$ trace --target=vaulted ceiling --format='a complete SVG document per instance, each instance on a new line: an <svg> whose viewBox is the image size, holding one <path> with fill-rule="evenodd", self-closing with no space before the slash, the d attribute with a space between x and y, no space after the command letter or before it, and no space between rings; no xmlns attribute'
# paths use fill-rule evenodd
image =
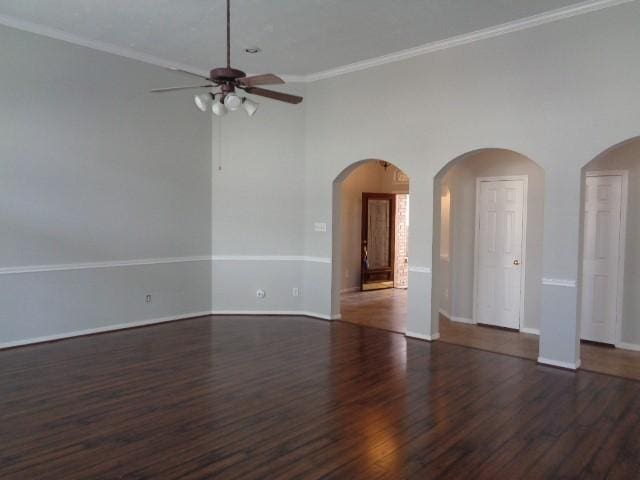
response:
<svg viewBox="0 0 640 480"><path fill-rule="evenodd" d="M272 71L281 74L306 75L365 60L531 16L578 3L572 0L232 0L232 45L235 65L247 71L256 72ZM159 58L173 64L186 65L202 71L224 63L225 19L225 0L47 0L0 0L0 23L28 25L53 29L76 37ZM255 56L245 53L244 48L259 46L263 51Z"/></svg>

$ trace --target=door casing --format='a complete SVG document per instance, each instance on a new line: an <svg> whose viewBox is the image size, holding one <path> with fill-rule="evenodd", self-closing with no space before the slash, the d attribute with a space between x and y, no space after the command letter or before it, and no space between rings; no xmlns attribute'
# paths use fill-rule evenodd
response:
<svg viewBox="0 0 640 480"><path fill-rule="evenodd" d="M367 238L368 226L368 200L373 199L388 200L390 209L389 216L389 249L388 253L390 265L384 268L367 270L366 273L361 261L361 290L364 290L364 285L372 282L368 282L370 275L380 275L386 277L383 281L391 282L393 284L395 271L395 224L396 194L362 192L362 212L361 235L361 259L364 259L364 243Z"/></svg>
<svg viewBox="0 0 640 480"><path fill-rule="evenodd" d="M526 269L527 221L528 179L528 175L515 175L512 176L478 177L476 182L475 232L474 251L474 270L473 301L472 322L477 325L478 314L477 310L479 277L479 242L478 242L480 230L480 187L482 182L511 181L523 181L523 207L522 218L523 228L522 232L521 279L519 314L518 330L522 331L524 322L526 283Z"/></svg>
<svg viewBox="0 0 640 480"><path fill-rule="evenodd" d="M627 209L628 201L628 171L623 170L591 171L585 173L585 180L583 183L583 189L585 185L587 177L620 176L622 180L621 185L621 205L619 243L618 276L618 286L616 294L616 298L615 341L616 348L622 344L622 325L623 303L624 281L624 273L626 242ZM582 280L582 265L585 259L581 257L581 268L579 277L580 293L580 309L582 304L583 287ZM582 245L584 245L584 235L587 233L583 231L580 240ZM580 310L580 318L579 327L582 328L582 310ZM586 199L583 198L581 205L582 212L584 209Z"/></svg>

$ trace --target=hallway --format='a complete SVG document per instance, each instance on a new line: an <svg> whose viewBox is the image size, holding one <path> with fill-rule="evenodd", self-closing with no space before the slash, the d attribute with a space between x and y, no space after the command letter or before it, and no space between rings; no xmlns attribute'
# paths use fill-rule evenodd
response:
<svg viewBox="0 0 640 480"><path fill-rule="evenodd" d="M342 321L359 325L402 333L406 331L408 291L403 289L390 289L366 292L352 292L343 294L341 307ZM519 332L451 321L440 314L440 342L453 344L537 361L538 353L538 336ZM640 352L619 349L588 343L581 343L581 369L640 381Z"/></svg>

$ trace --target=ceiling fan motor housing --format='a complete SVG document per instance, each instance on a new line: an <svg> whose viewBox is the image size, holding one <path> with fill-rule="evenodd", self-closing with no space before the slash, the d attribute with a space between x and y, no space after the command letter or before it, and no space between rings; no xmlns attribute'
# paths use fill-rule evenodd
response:
<svg viewBox="0 0 640 480"><path fill-rule="evenodd" d="M246 77L246 73L240 70L227 67L222 68L216 68L210 71L210 76L211 80L217 83L224 83L233 82L238 79Z"/></svg>

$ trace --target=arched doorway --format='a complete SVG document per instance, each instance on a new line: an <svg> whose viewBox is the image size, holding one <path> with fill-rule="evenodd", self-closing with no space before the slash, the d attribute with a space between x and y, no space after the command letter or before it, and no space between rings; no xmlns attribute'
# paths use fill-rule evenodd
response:
<svg viewBox="0 0 640 480"><path fill-rule="evenodd" d="M337 176L333 183L332 256L332 316L356 324L404 333L406 329L406 320L408 297L408 234L410 209L409 178L402 170L385 160L369 159L352 164Z"/></svg>
<svg viewBox="0 0 640 480"><path fill-rule="evenodd" d="M434 197L432 318L439 323L440 340L537 360L538 352L542 270L542 249L544 218L544 170L529 158L512 150L489 148L463 154L447 164L434 178Z"/></svg>
<svg viewBox="0 0 640 480"><path fill-rule="evenodd" d="M578 307L582 365L585 369L640 379L640 262L640 213L633 207L640 204L640 136L616 145L602 153L583 167L581 173L581 214L580 269L579 282L580 290Z"/></svg>

